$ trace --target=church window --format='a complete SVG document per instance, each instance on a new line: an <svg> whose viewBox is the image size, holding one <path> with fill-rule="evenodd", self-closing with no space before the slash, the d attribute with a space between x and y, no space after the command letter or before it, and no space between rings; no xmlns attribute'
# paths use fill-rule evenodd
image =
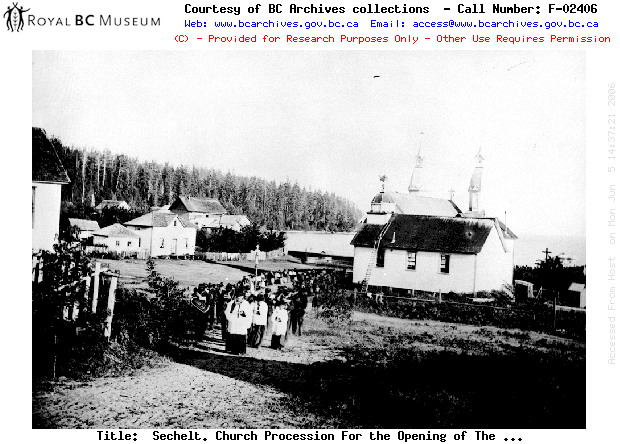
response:
<svg viewBox="0 0 620 444"><path fill-rule="evenodd" d="M416 268L416 252L414 251L408 251L407 254L407 269L410 270L415 270Z"/></svg>
<svg viewBox="0 0 620 444"><path fill-rule="evenodd" d="M443 273L449 273L450 265L450 255L448 254L441 254L440 267L440 272Z"/></svg>
<svg viewBox="0 0 620 444"><path fill-rule="evenodd" d="M381 248L377 250L376 267L384 267L385 257L385 249L383 248Z"/></svg>

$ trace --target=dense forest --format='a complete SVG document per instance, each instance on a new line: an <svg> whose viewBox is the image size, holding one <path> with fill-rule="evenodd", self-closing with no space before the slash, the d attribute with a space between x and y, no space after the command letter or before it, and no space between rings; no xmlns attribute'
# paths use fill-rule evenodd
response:
<svg viewBox="0 0 620 444"><path fill-rule="evenodd" d="M170 204L179 196L205 197L218 199L230 214L245 214L252 222L269 230L285 230L289 229L343 231L353 230L362 214L353 203L332 193L306 189L288 180L280 184L255 177L246 177L207 168L191 166L178 166L138 160L122 154L113 154L107 150L102 152L65 146L58 138L50 138L71 180L62 190L63 212L74 217L89 213L89 209L106 199L126 200L135 214L146 214L151 207Z"/></svg>

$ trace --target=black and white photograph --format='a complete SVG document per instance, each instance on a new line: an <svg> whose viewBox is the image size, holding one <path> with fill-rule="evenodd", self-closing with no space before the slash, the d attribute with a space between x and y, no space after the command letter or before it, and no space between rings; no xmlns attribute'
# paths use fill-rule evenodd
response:
<svg viewBox="0 0 620 444"><path fill-rule="evenodd" d="M88 51L36 50L32 52L32 423L34 429L313 429L306 439L319 439L331 429L410 430L412 440L446 441L446 429L586 429L586 51L407 51L337 50Z"/></svg>

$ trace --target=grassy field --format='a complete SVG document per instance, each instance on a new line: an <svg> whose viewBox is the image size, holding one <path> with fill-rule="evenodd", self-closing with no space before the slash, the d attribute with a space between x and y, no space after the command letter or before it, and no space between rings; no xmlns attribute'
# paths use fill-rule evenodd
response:
<svg viewBox="0 0 620 444"><path fill-rule="evenodd" d="M223 281L224 285L229 282L234 283L238 282L250 273L254 273L254 261L209 262L185 260L155 259L155 270L163 276L177 280L182 287L193 287L202 283L218 284ZM109 268L121 272L121 283L128 286L136 286L141 287L145 286L146 272L146 260L132 259L121 260L107 259L99 259L97 260ZM290 269L304 269L317 268L310 265L301 264L299 260L288 256L281 258L259 262L259 269L272 271Z"/></svg>
<svg viewBox="0 0 620 444"><path fill-rule="evenodd" d="M309 326L307 340L316 344L338 349L339 359L314 364L298 377L298 391L290 395L291 406L303 417L328 418L339 427L386 428L414 428L425 427L460 428L585 428L585 343L521 330L471 326L433 321L413 321L355 312L353 323L339 328L326 328L316 319ZM310 422L309 427L321 426Z"/></svg>
<svg viewBox="0 0 620 444"><path fill-rule="evenodd" d="M156 269L162 276L178 280L181 286L190 287L196 286L201 283L236 283L249 273L245 270L254 270L254 261L237 261L213 263L203 261L155 259ZM130 286L143 286L147 275L146 266L146 260L129 259L125 260L118 260L102 259L101 262L111 269L119 271L122 277L121 283ZM297 259L286 256L282 259L259 262L259 268L264 270L303 269L314 268L310 266L301 264Z"/></svg>

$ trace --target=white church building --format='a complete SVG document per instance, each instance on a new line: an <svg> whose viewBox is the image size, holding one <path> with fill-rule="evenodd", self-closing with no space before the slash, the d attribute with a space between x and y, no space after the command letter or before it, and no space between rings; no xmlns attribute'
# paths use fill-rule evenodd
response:
<svg viewBox="0 0 620 444"><path fill-rule="evenodd" d="M351 242L354 247L353 281L364 285L436 292L476 293L482 291L501 290L506 283L512 285L513 278L515 234L495 217L486 217L484 211L479 208L479 196L481 192L482 165L483 157L478 153L469 188L469 210L463 212L449 199L421 196L422 157L418 153L414 170L410 182L408 194L381 191L372 199L371 209L367 214L363 224Z"/></svg>

